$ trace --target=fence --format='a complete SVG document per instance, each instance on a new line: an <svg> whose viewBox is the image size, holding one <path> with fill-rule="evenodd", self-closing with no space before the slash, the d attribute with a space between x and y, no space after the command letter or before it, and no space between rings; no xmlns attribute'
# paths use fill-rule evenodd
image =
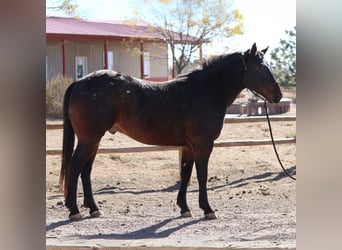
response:
<svg viewBox="0 0 342 250"><path fill-rule="evenodd" d="M98 154L126 153L148 152L159 151L179 150L179 162L181 159L181 152L180 147L172 146L147 146L131 147L105 148L98 148ZM215 142L213 147L229 147L246 146L250 146L271 145L272 143L271 139L261 139L259 140L236 140L224 142ZM257 116L259 117L243 117L225 118L224 122L233 124L234 123L244 123L263 122L267 121L265 117ZM271 116L270 119L271 122L277 122L296 121L296 116ZM277 145L282 144L289 144L296 143L296 137L292 138L280 138L274 140ZM62 123L55 124L48 123L47 122L46 127L47 130L60 129L64 128ZM62 150L60 149L46 149L46 155L62 155Z"/></svg>

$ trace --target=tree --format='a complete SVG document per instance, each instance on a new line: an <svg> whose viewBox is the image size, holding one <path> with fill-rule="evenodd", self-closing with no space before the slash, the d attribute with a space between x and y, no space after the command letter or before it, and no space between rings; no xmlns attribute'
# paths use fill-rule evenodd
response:
<svg viewBox="0 0 342 250"><path fill-rule="evenodd" d="M154 12L156 21L151 25L160 27L158 30L171 50L172 60L174 68L173 77L177 74L180 74L193 57L195 53L201 52L202 44L211 42L214 39L222 39L226 37L243 33L242 27L243 17L238 10L234 10L230 0L182 0L166 1L158 0L164 4L163 10L157 9Z"/></svg>
<svg viewBox="0 0 342 250"><path fill-rule="evenodd" d="M271 60L270 64L273 69L273 73L279 84L285 87L296 86L296 26L294 29L285 31L287 38L280 40L280 46L271 51L270 56L271 54Z"/></svg>
<svg viewBox="0 0 342 250"><path fill-rule="evenodd" d="M47 10L58 11L62 11L67 14L70 15L74 14L76 9L79 6L76 4L72 4L70 0L61 0L63 1L58 1L52 6L47 6L46 8Z"/></svg>

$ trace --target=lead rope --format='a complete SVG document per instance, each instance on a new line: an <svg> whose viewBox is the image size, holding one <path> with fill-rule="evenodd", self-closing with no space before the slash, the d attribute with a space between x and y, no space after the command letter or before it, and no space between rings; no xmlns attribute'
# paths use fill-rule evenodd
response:
<svg viewBox="0 0 342 250"><path fill-rule="evenodd" d="M263 97L254 91L252 91L253 94L257 96L263 100L264 100L264 107L267 119L267 121L269 129L270 135L272 142L273 148L276 155L278 161L281 167L288 177L289 177L294 180L296 180L296 178L291 175L283 165L280 159L275 143L272 130L271 125L267 108L267 100Z"/></svg>
<svg viewBox="0 0 342 250"><path fill-rule="evenodd" d="M278 153L276 147L273 136L273 134L270 121L268 112L267 107L267 102L265 98L263 98L264 100L264 107L267 119L269 130L272 142L273 148L279 163L284 172L288 175L287 176L294 180L296 180L296 178L291 175L283 165L281 161Z"/></svg>
<svg viewBox="0 0 342 250"><path fill-rule="evenodd" d="M286 169L283 165L281 161L275 144L272 130L271 125L267 108L267 101L265 98L254 91L252 90L250 90L253 94L264 100L264 107L267 119L269 130L271 138L274 151L276 155L278 161L281 167L288 177L289 177L294 180L296 180L296 178L291 175ZM247 71L247 67L246 63L244 59L244 55L243 52L241 56L244 69L244 71Z"/></svg>

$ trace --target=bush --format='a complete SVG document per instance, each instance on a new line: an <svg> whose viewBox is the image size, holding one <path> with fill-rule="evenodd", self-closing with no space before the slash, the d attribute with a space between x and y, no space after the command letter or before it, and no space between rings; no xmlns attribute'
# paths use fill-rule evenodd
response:
<svg viewBox="0 0 342 250"><path fill-rule="evenodd" d="M68 86L72 83L73 79L64 77L63 76L59 74L46 82L46 114L47 118L62 118L63 116L63 100L65 91Z"/></svg>

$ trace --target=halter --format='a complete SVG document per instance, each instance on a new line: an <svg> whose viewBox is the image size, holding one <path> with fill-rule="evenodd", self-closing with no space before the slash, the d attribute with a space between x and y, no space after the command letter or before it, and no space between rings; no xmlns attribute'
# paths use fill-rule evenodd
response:
<svg viewBox="0 0 342 250"><path fill-rule="evenodd" d="M246 73L248 69L244 58L244 53L242 53L241 56L242 62L244 69L244 70ZM249 89L247 90L249 90L255 95L265 101L267 100L262 96L253 90Z"/></svg>

